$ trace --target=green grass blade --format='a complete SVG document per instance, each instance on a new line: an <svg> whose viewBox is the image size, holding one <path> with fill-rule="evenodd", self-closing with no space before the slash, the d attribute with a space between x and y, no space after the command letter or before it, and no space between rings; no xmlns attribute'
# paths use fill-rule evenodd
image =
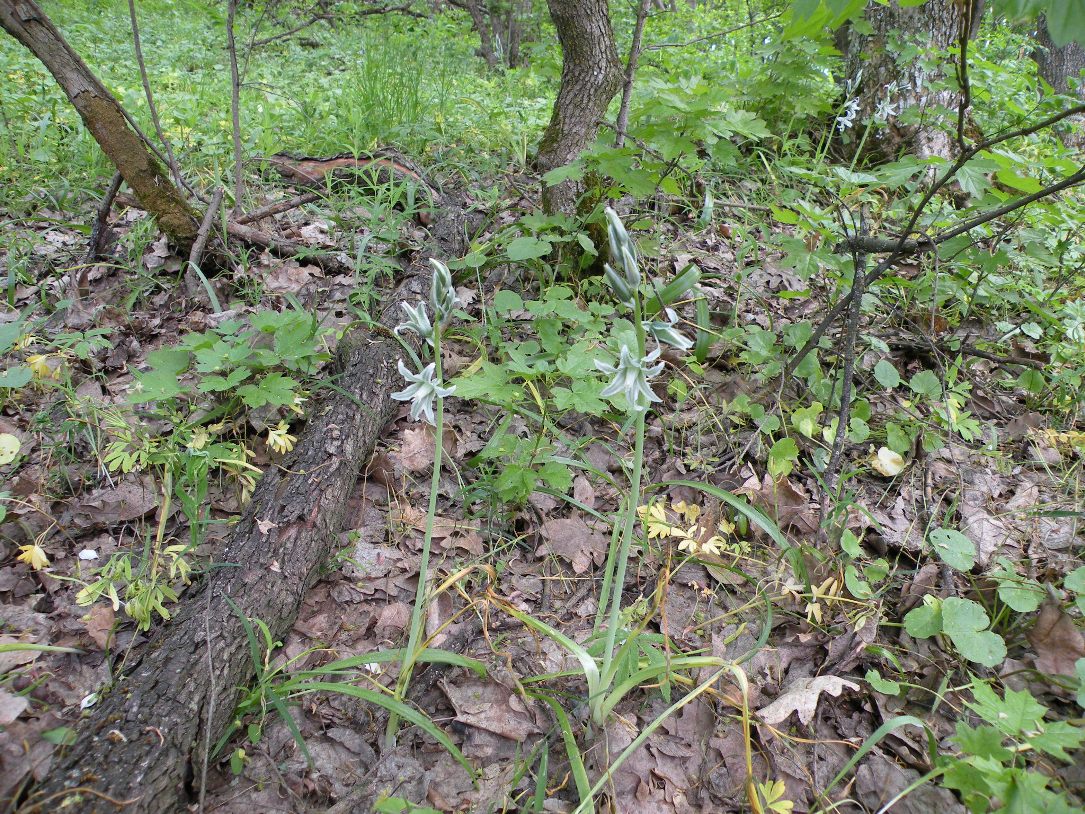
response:
<svg viewBox="0 0 1085 814"><path fill-rule="evenodd" d="M232 599L226 595L225 600L232 610L237 615L243 626L249 646L251 656L256 673L258 682L262 682L265 674L262 657L259 652L259 643L251 624L246 616Z"/></svg>
<svg viewBox="0 0 1085 814"><path fill-rule="evenodd" d="M376 664L400 661L405 650L399 648L372 652L333 661L318 668L293 673L293 677L298 679L316 677L355 670L370 664ZM453 652L435 648L426 648L415 657L414 662L433 663L464 668L473 672L479 677L484 677L487 673L487 668L483 662Z"/></svg>
<svg viewBox="0 0 1085 814"><path fill-rule="evenodd" d="M568 758L570 763L570 768L581 802L581 808L586 803L594 810L591 805L592 795L591 786L579 747L576 742L570 721L564 710L557 701L548 695L541 693L533 695L543 701L551 708L560 729Z"/></svg>
<svg viewBox="0 0 1085 814"><path fill-rule="evenodd" d="M509 605L502 605L506 611L533 629L549 638L561 646L574 656L580 664L587 682L590 696L594 696L600 688L600 677L598 665L592 656L581 646L574 641L550 626Z"/></svg>
<svg viewBox="0 0 1085 814"><path fill-rule="evenodd" d="M10 652L25 651L57 653L81 654L85 652L79 649L70 647L38 644L17 642L18 643L10 643L0 644L0 653Z"/></svg>
<svg viewBox="0 0 1085 814"><path fill-rule="evenodd" d="M591 802L595 794L599 793L610 780L611 776L647 739L668 718L683 708L709 689L721 676L733 668L727 666L715 672L704 682L669 707L654 720L624 749L591 788L588 793L587 803L582 795L580 805L574 810L573 814L586 814L593 809Z"/></svg>
<svg viewBox="0 0 1085 814"><path fill-rule="evenodd" d="M925 722L911 715L903 715L888 720L865 740L862 745L827 786L819 793L826 796L851 770L866 755L886 736L900 727L907 725L915 725L925 730L932 753L936 753L937 745L932 732Z"/></svg>
<svg viewBox="0 0 1085 814"><path fill-rule="evenodd" d="M716 657L704 656L702 657L674 657L667 663L652 665L634 672L607 695L601 707L603 717L608 716L615 706L621 701L624 696L645 682L661 675L684 669L689 670L707 667L721 667L729 663Z"/></svg>
<svg viewBox="0 0 1085 814"><path fill-rule="evenodd" d="M290 732L306 760L307 764L310 768L314 767L314 762L295 720L275 688L270 688L267 694L272 705Z"/></svg>

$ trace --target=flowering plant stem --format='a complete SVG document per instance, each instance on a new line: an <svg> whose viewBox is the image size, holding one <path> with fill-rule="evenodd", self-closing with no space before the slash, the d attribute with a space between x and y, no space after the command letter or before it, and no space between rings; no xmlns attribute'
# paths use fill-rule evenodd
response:
<svg viewBox="0 0 1085 814"><path fill-rule="evenodd" d="M630 489L613 576L610 582L608 595L604 595L603 600L610 600L599 692L589 703L595 724L603 725L605 692L614 680L615 666L615 647L620 618L622 594L640 496L645 432L645 418L648 410L637 411ZM639 358L644 358L646 351L646 337L643 324L641 299L639 292L634 295L634 321Z"/></svg>
<svg viewBox="0 0 1085 814"><path fill-rule="evenodd" d="M419 568L416 596L411 618L409 635L394 693L394 700L402 702L408 687L418 652L426 613L426 597L428 589L428 573L443 452L443 415L444 399L438 395L435 402L435 439L434 458L423 543ZM440 335L441 329L438 323L433 329L433 348L436 380L441 381L442 375ZM390 747L394 745L400 717L391 712L386 731L386 741Z"/></svg>

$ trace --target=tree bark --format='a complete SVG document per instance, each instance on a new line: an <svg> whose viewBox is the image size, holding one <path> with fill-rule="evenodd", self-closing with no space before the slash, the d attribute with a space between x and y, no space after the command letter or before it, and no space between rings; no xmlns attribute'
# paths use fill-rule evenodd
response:
<svg viewBox="0 0 1085 814"><path fill-rule="evenodd" d="M191 802L199 790L207 745L213 745L231 722L240 691L252 678L255 669L242 623L231 602L246 616L268 623L273 639L283 639L295 621L307 589L316 581L342 526L343 512L362 468L397 405L390 394L401 379L395 369L403 351L390 329L401 320L400 302L426 298L431 271L417 263L385 310L380 331L359 330L343 340L337 355L340 390L314 410L292 456L280 467L269 467L204 587L187 598L170 623L161 627L127 672L79 726L76 740L20 810L21 814L40 814L60 810L77 814L105 813L150 814L178 811ZM459 256L465 248L463 214L457 207L448 206L452 215L435 224L433 234L439 256Z"/></svg>
<svg viewBox="0 0 1085 814"><path fill-rule="evenodd" d="M560 87L549 124L540 143L536 166L543 173L570 163L592 143L608 105L621 85L622 75L606 0L547 0L562 50L563 64ZM580 188L575 182L567 181L552 187L543 187L543 203L545 211L573 213Z"/></svg>
<svg viewBox="0 0 1085 814"><path fill-rule="evenodd" d="M1040 76L1058 93L1071 93L1070 78L1080 78L1081 73L1085 68L1085 45L1072 41L1061 47L1054 44L1050 36L1046 19L1042 14L1038 19L1035 39L1037 47L1032 54L1037 64ZM1085 99L1085 84L1078 93Z"/></svg>
<svg viewBox="0 0 1085 814"><path fill-rule="evenodd" d="M922 158L933 157L952 158L956 149L951 120L940 117L939 109L956 110L960 97L956 91L932 91L932 82L943 77L926 73L917 58L903 66L898 64L897 55L902 52L899 43L913 45L926 52L944 51L959 41L962 25L974 29L982 4L959 3L954 0L929 0L921 6L903 7L895 0L887 5L871 4L865 13L871 32L860 36L852 26L842 29L838 40L845 55L845 74L849 87L857 89L853 96L859 100L858 113L850 131L852 152L864 141L863 148L878 159L894 159L903 151L912 152ZM923 114L921 124L904 124L893 114L884 125L875 123L863 139L867 124L887 102L898 112L902 106L919 107Z"/></svg>
<svg viewBox="0 0 1085 814"><path fill-rule="evenodd" d="M34 0L0 0L0 26L35 55L52 75L78 112L87 128L146 210L151 213L164 233L177 244L187 249L196 237L198 222L195 214L144 142L130 125L121 106L66 41Z"/></svg>

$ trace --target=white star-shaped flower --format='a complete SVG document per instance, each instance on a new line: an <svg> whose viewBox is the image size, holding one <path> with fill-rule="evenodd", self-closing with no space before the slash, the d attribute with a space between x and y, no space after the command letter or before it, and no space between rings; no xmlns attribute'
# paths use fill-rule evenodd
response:
<svg viewBox="0 0 1085 814"><path fill-rule="evenodd" d="M442 387L435 377L435 364L431 363L418 373L413 373L401 359L398 364L398 369L409 385L403 390L392 394L392 399L411 402L410 416L413 421L422 418L431 425L435 424L434 413L434 403L436 398L444 398L454 393L455 387Z"/></svg>

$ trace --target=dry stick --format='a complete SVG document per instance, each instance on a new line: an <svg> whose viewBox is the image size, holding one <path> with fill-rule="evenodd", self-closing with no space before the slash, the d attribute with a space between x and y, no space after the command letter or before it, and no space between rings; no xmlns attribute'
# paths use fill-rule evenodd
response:
<svg viewBox="0 0 1085 814"><path fill-rule="evenodd" d="M273 255L282 259L295 259L314 264L329 273L353 275L355 271L352 265L338 255L326 252L318 252L303 244L284 238L276 237L257 229L234 222L227 222L226 229L228 234L246 244L266 250ZM138 200L131 196L120 194L116 200L123 205L142 210L142 206Z"/></svg>
<svg viewBox="0 0 1085 814"><path fill-rule="evenodd" d="M724 36L771 21L780 17L785 12L780 12L754 20L748 22L726 30L721 31L681 43L662 43L646 47L644 50L652 51L661 50L665 48L683 48L709 40Z"/></svg>
<svg viewBox="0 0 1085 814"><path fill-rule="evenodd" d="M251 46L253 48L264 46L276 41L287 38L319 22L334 19L332 14L321 13L314 16L306 22L302 23L291 29L259 40L252 41Z"/></svg>
<svg viewBox="0 0 1085 814"><path fill-rule="evenodd" d="M967 111L971 104L971 89L968 68L967 51L973 25L973 19L974 3L966 1L964 5L964 15L960 23L960 29L958 34L959 48L959 59L955 65L958 83L961 93L958 109L956 134L958 147L962 151L966 151L964 129Z"/></svg>
<svg viewBox="0 0 1085 814"><path fill-rule="evenodd" d="M328 273L354 275L354 267L334 254L322 252L315 252L309 247L288 239L271 236L264 232L238 223L228 222L226 228L229 235L251 245L266 249L274 256L285 259L296 259L311 263Z"/></svg>
<svg viewBox="0 0 1085 814"><path fill-rule="evenodd" d="M234 200L233 213L240 212L244 191L244 181L242 171L242 149L240 127L240 79L238 69L237 54L234 28L237 0L229 0L228 5L227 30L227 40L231 72L231 107L234 162Z"/></svg>
<svg viewBox="0 0 1085 814"><path fill-rule="evenodd" d="M309 192L298 196L271 204L235 218L235 222L239 224L248 224L258 222L264 219L321 199L322 194L317 192Z"/></svg>
<svg viewBox="0 0 1085 814"><path fill-rule="evenodd" d="M97 209L95 220L88 243L88 251L86 259L87 264L97 261L104 253L105 248L103 244L107 233L108 219L114 202L123 183L123 178L120 172L115 172L110 184Z"/></svg>
<svg viewBox="0 0 1085 814"><path fill-rule="evenodd" d="M914 351L925 350L932 348L944 354L960 354L990 361L1002 366L1014 365L1042 370L1046 365L1042 360L1018 356L1004 356L983 350L965 342L955 349L944 342L920 342L902 338L891 338L886 340L887 344L895 348Z"/></svg>
<svg viewBox="0 0 1085 814"><path fill-rule="evenodd" d="M625 137L628 126L629 111L636 70L641 50L642 36L650 0L641 0L638 8L632 40L626 67L621 103L616 123L616 130L615 147L620 148L624 146Z"/></svg>
<svg viewBox="0 0 1085 814"><path fill-rule="evenodd" d="M825 481L828 497L838 498L837 481L839 468L850 416L850 403L853 385L855 357L859 325L861 318L861 304L865 286L867 255L863 253L854 253L853 258L853 282L850 293L851 302L847 320L847 327L843 360L843 372L837 428L828 465L825 474ZM867 216L864 205L860 212L859 235L865 235L868 229ZM822 500L823 527L828 500Z"/></svg>
<svg viewBox="0 0 1085 814"><path fill-rule="evenodd" d="M169 165L169 161L158 147L143 131L136 120L126 108L120 106L120 111L129 125L148 149L164 165ZM197 191L182 177L181 179L181 186L190 193L193 197L202 202L207 200Z"/></svg>
<svg viewBox="0 0 1085 814"><path fill-rule="evenodd" d="M219 186L214 193L202 220L196 239L192 247L188 260L189 265L199 268L210 236L212 224L220 206L224 193L223 187Z"/></svg>
<svg viewBox="0 0 1085 814"><path fill-rule="evenodd" d="M166 150L170 170L175 182L180 186L181 180L180 171L173 152L172 147L163 130L151 89L148 75L143 55L135 5L135 0L128 0L134 48L141 79L153 124L158 138Z"/></svg>

